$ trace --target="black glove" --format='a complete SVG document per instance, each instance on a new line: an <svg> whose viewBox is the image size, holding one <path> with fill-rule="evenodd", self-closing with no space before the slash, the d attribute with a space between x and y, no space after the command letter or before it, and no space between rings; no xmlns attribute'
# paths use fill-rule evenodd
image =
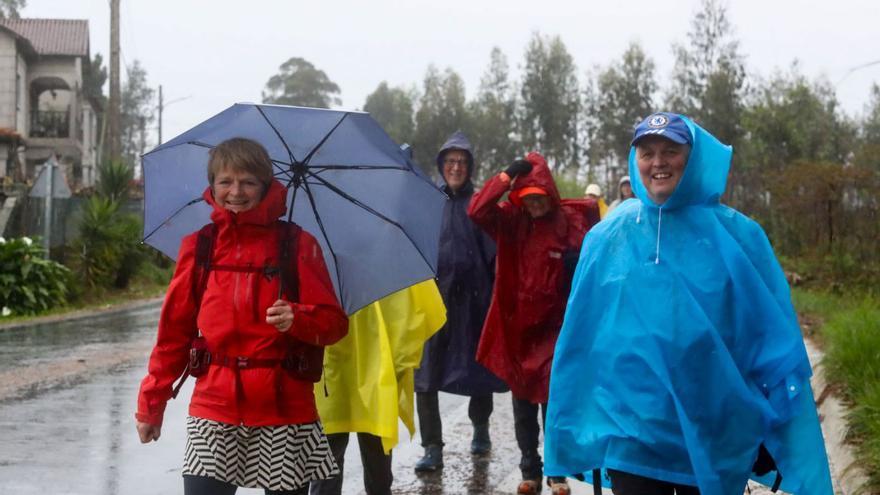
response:
<svg viewBox="0 0 880 495"><path fill-rule="evenodd" d="M771 471L777 471L777 467L773 458L762 442L759 447L759 452L756 460L752 468L752 471L759 476L765 475Z"/></svg>
<svg viewBox="0 0 880 495"><path fill-rule="evenodd" d="M522 159L516 159L504 172L512 179L516 178L519 175L525 175L529 173L532 169L532 164L526 160Z"/></svg>

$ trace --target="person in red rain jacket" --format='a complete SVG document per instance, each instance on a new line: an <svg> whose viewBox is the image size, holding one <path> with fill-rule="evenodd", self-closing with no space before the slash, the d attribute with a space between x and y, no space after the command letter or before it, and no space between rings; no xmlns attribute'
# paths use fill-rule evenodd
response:
<svg viewBox="0 0 880 495"><path fill-rule="evenodd" d="M294 378L281 366L290 342L300 341L315 345L331 345L347 334L348 320L338 302L317 241L303 230L297 235L296 262L300 301L279 300L279 277L256 272L228 270L222 267L277 266L279 261L279 235L283 232L276 221L286 210L286 188L272 177L272 164L264 147L252 140L235 137L212 148L208 168L209 186L202 197L214 209L210 216L216 228L210 269L199 308L193 297L197 233L184 238L160 316L157 341L149 360L148 373L141 383L136 416L138 433L143 444L160 438L164 409L172 393L172 384L185 369L193 340L200 332L214 361L196 381L187 419L187 444L183 471L185 495L234 493L237 486L263 488L271 494L307 494L309 481L335 475L337 468L318 419L312 383ZM221 442L226 449L209 448Z"/></svg>
<svg viewBox="0 0 880 495"><path fill-rule="evenodd" d="M489 179L481 190L474 195L467 214L496 241L497 262L492 301L485 321L476 360L507 383L512 391L516 438L521 452L520 467L523 477L517 493L525 494L540 493L543 466L538 451L538 412L546 413L552 357L564 315L571 277L584 235L599 219L598 205L592 200L561 200L546 160L538 153L532 152L523 160L517 160L505 171ZM568 494L569 490L564 478L549 478L552 494ZM498 203L504 194L509 192L509 201Z"/></svg>

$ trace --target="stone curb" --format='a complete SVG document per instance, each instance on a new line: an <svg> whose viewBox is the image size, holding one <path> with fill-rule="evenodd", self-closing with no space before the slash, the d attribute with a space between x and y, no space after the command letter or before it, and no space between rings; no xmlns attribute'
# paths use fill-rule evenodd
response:
<svg viewBox="0 0 880 495"><path fill-rule="evenodd" d="M822 363L825 356L820 349L808 339L804 340L813 370L812 386L817 403L817 410L819 414L827 453L830 465L835 494L850 495L858 495L866 493L867 477L862 467L857 463L854 453L854 448L845 441L849 429L846 419L848 409L839 398L833 395L832 390L826 380Z"/></svg>

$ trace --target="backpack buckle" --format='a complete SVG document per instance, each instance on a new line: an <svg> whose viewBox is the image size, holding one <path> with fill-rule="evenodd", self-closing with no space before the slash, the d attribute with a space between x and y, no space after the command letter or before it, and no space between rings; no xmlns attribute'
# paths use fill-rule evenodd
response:
<svg viewBox="0 0 880 495"><path fill-rule="evenodd" d="M263 270L262 269L263 274L267 280L271 281L274 276L279 274L281 270L279 266L264 265Z"/></svg>

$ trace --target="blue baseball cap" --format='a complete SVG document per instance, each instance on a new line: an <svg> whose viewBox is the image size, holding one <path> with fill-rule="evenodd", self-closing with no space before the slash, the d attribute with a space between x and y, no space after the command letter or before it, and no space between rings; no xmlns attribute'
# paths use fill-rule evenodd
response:
<svg viewBox="0 0 880 495"><path fill-rule="evenodd" d="M663 137L680 144L692 144L692 138L690 130L682 117L677 114L666 112L659 112L651 115L646 118L636 126L631 145L636 145L637 141L646 136L656 135Z"/></svg>

